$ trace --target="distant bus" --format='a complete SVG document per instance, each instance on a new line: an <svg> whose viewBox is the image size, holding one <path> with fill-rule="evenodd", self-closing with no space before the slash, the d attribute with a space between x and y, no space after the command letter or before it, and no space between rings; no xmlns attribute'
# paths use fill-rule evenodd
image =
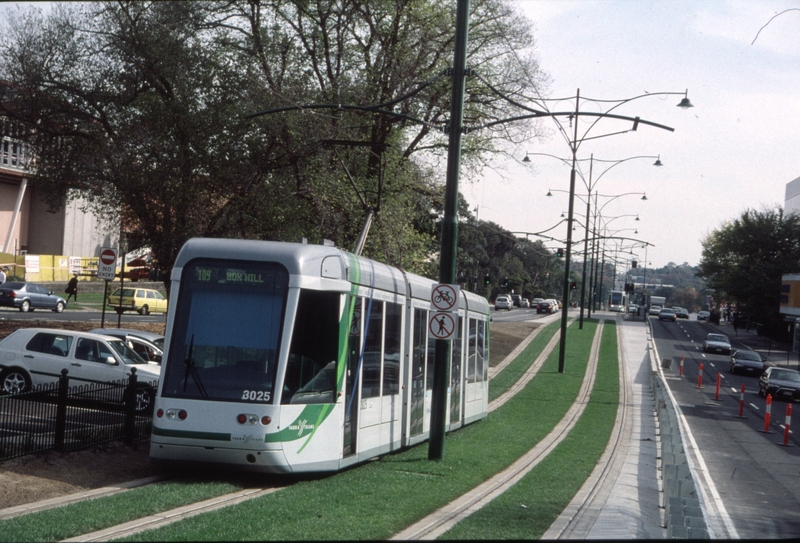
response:
<svg viewBox="0 0 800 543"><path fill-rule="evenodd" d="M622 291L611 291L609 295L609 300L608 307L609 311L624 312L627 301L627 295Z"/></svg>

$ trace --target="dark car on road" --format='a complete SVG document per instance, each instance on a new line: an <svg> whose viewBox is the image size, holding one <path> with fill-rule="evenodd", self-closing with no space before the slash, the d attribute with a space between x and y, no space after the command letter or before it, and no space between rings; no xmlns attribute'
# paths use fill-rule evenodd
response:
<svg viewBox="0 0 800 543"><path fill-rule="evenodd" d="M762 396L771 395L775 399L790 401L800 401L800 371L773 366L766 369L759 379L759 386L758 393Z"/></svg>
<svg viewBox="0 0 800 543"><path fill-rule="evenodd" d="M677 318L689 319L689 314L687 309L679 307L674 307L673 309L675 313Z"/></svg>
<svg viewBox="0 0 800 543"><path fill-rule="evenodd" d="M666 320L676 322L677 318L675 311L671 308L662 308L658 314L658 318L661 322L661 320Z"/></svg>
<svg viewBox="0 0 800 543"><path fill-rule="evenodd" d="M545 313L550 314L556 311L554 309L553 303L547 300L543 300L543 301L538 303L537 308L537 314Z"/></svg>
<svg viewBox="0 0 800 543"><path fill-rule="evenodd" d="M22 282L10 281L0 285L0 306L16 308L23 312L33 311L35 309L48 309L60 314L66 306L66 302L62 297L55 295L42 285L28 282Z"/></svg>
<svg viewBox="0 0 800 543"><path fill-rule="evenodd" d="M732 352L730 359L729 372L734 374L738 372L749 375L760 375L766 368L763 357L757 352L750 350L736 350Z"/></svg>

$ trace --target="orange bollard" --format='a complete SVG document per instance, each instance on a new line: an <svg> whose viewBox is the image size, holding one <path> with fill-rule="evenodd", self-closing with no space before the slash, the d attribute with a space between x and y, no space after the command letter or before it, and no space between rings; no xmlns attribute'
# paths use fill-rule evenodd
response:
<svg viewBox="0 0 800 543"><path fill-rule="evenodd" d="M720 390L721 382L721 373L718 372L716 382L715 397L715 401L719 401Z"/></svg>
<svg viewBox="0 0 800 543"><path fill-rule="evenodd" d="M704 366L705 365L701 362L699 365L697 388L702 388L702 374Z"/></svg>
<svg viewBox="0 0 800 543"><path fill-rule="evenodd" d="M681 355L680 359L679 372L679 376L682 376L683 374L684 360L684 355Z"/></svg>
<svg viewBox="0 0 800 543"><path fill-rule="evenodd" d="M767 394L766 399L765 423L763 432L767 433L771 433L769 428L770 426L771 412L772 398L771 394Z"/></svg>
<svg viewBox="0 0 800 543"><path fill-rule="evenodd" d="M792 403L787 404L785 423L784 428L784 439L782 445L789 446L789 438L791 422Z"/></svg>

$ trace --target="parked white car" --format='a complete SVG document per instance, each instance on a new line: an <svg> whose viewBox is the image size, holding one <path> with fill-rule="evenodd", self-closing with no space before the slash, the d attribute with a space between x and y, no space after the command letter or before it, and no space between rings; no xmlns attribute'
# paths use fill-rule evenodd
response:
<svg viewBox="0 0 800 543"><path fill-rule="evenodd" d="M130 378L132 368L136 368L138 382L150 382L160 379L161 365L150 364L138 355L120 339L89 333L57 329L35 328L17 329L0 342L0 390L13 394L28 391L34 386L59 381L62 369L67 369L71 385L84 385L88 383L121 381ZM147 392L137 394L137 410L145 409L153 400L153 389L142 389Z"/></svg>
<svg viewBox="0 0 800 543"><path fill-rule="evenodd" d="M510 296L505 295L501 295L496 298L495 303L495 310L504 309L510 311L513 307L513 302Z"/></svg>

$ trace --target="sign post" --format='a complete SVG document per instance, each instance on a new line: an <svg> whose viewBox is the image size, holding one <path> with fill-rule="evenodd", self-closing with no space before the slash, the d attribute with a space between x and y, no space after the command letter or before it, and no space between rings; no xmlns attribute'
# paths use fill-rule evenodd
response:
<svg viewBox="0 0 800 543"><path fill-rule="evenodd" d="M113 248L102 248L98 262L98 266L97 277L105 280L104 294L102 306L101 321L101 328L104 327L105 314L108 286L108 282L114 279L116 272L117 250Z"/></svg>

